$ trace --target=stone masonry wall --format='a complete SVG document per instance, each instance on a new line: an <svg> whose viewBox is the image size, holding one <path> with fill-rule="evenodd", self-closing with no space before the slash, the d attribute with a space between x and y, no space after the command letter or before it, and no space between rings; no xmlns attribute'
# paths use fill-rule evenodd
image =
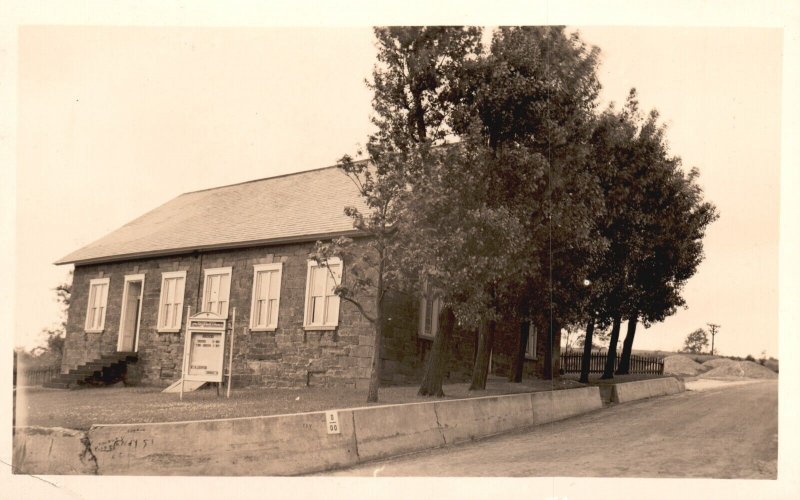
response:
<svg viewBox="0 0 800 500"><path fill-rule="evenodd" d="M193 315L199 310L203 283L203 269L232 266L229 316L236 307L233 374L234 386L253 385L272 387L293 387L310 385L367 387L374 341L373 327L352 304L341 301L339 327L332 331L305 330L302 326L308 255L315 244L306 243L234 249L75 267L62 373L106 353L116 352L119 331L124 279L126 275L145 274L138 348L139 359L133 379L149 385L165 386L180 379L187 305L191 306ZM387 384L403 384L419 382L432 341L418 336L418 301L406 295L389 294L382 355L382 383ZM283 262L278 326L275 332L249 332L249 324L254 264ZM187 272L181 332L177 333L160 333L156 330L163 272L182 271ZM456 329L451 345L447 374L450 382L469 380L474 360L475 332ZM90 280L103 277L110 279L104 332L86 333L84 327L86 316ZM495 341L492 368L495 375L507 376L515 346L508 341L517 335L504 336L499 331ZM539 334L539 360L525 362L524 376L541 376L547 336ZM348 262L344 261L344 273L348 273ZM366 300L367 308L371 309L371 300Z"/></svg>
<svg viewBox="0 0 800 500"><path fill-rule="evenodd" d="M519 335L519 326L515 323L506 325L502 327L506 330L499 331L495 338L495 342L492 360L492 370L493 374L504 377L508 377L513 366L518 347ZM534 377L541 378L543 374L543 366L547 341L546 335L542 334L542 327L540 324L536 347L537 357L535 360L526 358L523 367L523 377Z"/></svg>
<svg viewBox="0 0 800 500"><path fill-rule="evenodd" d="M307 331L302 327L308 255L314 243L306 243L210 252L76 267L73 284L73 297L69 316L62 372L116 349L119 329L124 277L129 274L145 274L145 279L138 348L139 360L137 369L144 384L166 385L180 378L184 342L185 308L180 333L159 333L156 328L162 272L183 270L187 271L184 304L192 306L192 314L198 312L204 269L232 266L229 315L237 308L233 377L234 385L252 384L275 387L317 385L339 385L366 386L374 342L372 326L351 304L341 301L339 327L333 331ZM283 262L279 317L277 330L273 332L248 332L254 264ZM415 378L418 367L408 361L408 353L393 340L396 335L406 339L416 332L412 318L416 313L411 302L395 301L398 312L387 320L387 335L384 377L387 381L403 381ZM88 333L84 331L90 279L110 277L105 327L103 333ZM400 356L404 363L396 363L392 356Z"/></svg>

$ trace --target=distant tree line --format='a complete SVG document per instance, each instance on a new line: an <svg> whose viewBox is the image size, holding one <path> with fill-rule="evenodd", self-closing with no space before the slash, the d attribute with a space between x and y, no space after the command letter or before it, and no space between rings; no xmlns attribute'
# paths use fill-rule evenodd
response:
<svg viewBox="0 0 800 500"><path fill-rule="evenodd" d="M63 357L66 327L66 313L70 303L73 271L70 271L68 278L54 288L57 300L61 307L61 319L58 325L42 330L41 334L44 338L42 344L27 351L21 348L15 349L15 367L18 362L21 366L32 367L60 366Z"/></svg>

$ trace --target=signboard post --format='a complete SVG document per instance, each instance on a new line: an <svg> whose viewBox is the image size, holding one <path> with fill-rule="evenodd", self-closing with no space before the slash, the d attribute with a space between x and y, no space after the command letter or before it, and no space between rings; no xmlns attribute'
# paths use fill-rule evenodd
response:
<svg viewBox="0 0 800 500"><path fill-rule="evenodd" d="M227 393L226 397L230 399L231 387L232 372L233 352L235 335L236 313L236 308L234 307L232 311L231 332L231 336L229 354L228 372L227 389Z"/></svg>
<svg viewBox="0 0 800 500"><path fill-rule="evenodd" d="M182 381L197 381L221 383L223 376L225 340L227 319L211 312L201 312L188 318L186 330ZM180 393L182 400L183 385Z"/></svg>
<svg viewBox="0 0 800 500"><path fill-rule="evenodd" d="M185 339L188 339L188 320L186 326L184 333L185 342L183 356L182 361L183 359L182 365L180 385L180 396L179 398L182 402L182 398L184 390L184 376L186 372L185 368L188 356L187 355L187 348L188 344ZM189 318L191 317L191 306L187 306L187 312L186 317Z"/></svg>

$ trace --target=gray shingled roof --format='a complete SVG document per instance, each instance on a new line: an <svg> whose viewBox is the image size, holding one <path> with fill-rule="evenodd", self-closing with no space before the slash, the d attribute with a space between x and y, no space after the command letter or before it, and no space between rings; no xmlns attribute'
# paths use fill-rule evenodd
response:
<svg viewBox="0 0 800 500"><path fill-rule="evenodd" d="M83 264L96 262L124 260L130 258L183 253L200 249L228 248L281 242L311 240L353 231L352 220L343 214L343 208L349 205L364 210L365 206L353 183L336 166L318 169L183 194L94 242L58 260L56 264Z"/></svg>

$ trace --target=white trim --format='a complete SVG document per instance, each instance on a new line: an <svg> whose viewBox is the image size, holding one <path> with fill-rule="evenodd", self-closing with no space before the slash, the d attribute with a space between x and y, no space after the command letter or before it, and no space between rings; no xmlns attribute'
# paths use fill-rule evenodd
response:
<svg viewBox="0 0 800 500"><path fill-rule="evenodd" d="M424 339L433 340L436 336L438 332L438 327L439 315L441 311L441 297L434 296L431 302L431 310L428 312L427 303L427 297L423 296L421 299L420 308L420 315L418 327L418 336ZM431 317L430 322L431 327L430 332L426 331L427 319L429 312Z"/></svg>
<svg viewBox="0 0 800 500"><path fill-rule="evenodd" d="M85 322L85 332L90 333L102 333L104 330L105 317L107 312L108 295L110 287L110 278L98 278L94 279L91 279L89 285L89 295L87 299L87 308ZM102 315L100 322L99 328L92 328L90 324L90 312L92 308L93 291L94 287L99 285L105 285L104 292L105 296L101 299Z"/></svg>
<svg viewBox="0 0 800 500"><path fill-rule="evenodd" d="M230 307L230 289L232 278L232 267L223 267L219 268L212 268L204 269L204 273L203 288L201 296L200 311L203 312L212 312L226 319L228 318L228 314ZM215 311L205 311L206 298L206 294L209 276L215 276L217 275L228 275L228 285L224 295L225 299L225 305L224 309L218 313ZM220 288L220 295L222 295Z"/></svg>
<svg viewBox="0 0 800 500"><path fill-rule="evenodd" d="M338 326L341 307L341 302L339 297L334 294L324 293L325 301L323 307L323 321L319 323L310 324L309 319L312 315L310 310L311 306L311 291L313 270L321 266L314 260L309 260L307 267L306 287L305 294L303 328L310 331L323 330L335 330ZM331 271L341 284L343 273L343 263L341 259L337 257L332 257L328 259L328 265L333 266L338 266L338 272L335 268ZM335 311L332 318L327 316L329 308L332 304ZM327 280L331 278L330 273L326 273L326 286L331 282Z"/></svg>
<svg viewBox="0 0 800 500"><path fill-rule="evenodd" d="M525 359L530 360L538 360L538 352L537 348L538 338L538 332L536 327L533 322L529 322L528 337L528 341L526 347L525 355Z"/></svg>
<svg viewBox="0 0 800 500"><path fill-rule="evenodd" d="M156 329L158 333L180 333L182 322L182 313L185 306L185 288L187 271L178 271L162 272L161 277L161 285L159 299L157 322ZM179 294L181 298L180 307L177 308L177 327L167 328L161 327L162 323L164 311L164 303L165 283L167 279L181 278L183 282L179 285L183 288Z"/></svg>
<svg viewBox="0 0 800 500"><path fill-rule="evenodd" d="M250 326L250 331L276 331L280 313L280 301L282 282L282 262L267 264L258 264L253 266L253 279L251 295ZM256 294L258 275L263 272L276 272L276 278L278 281L278 287L277 296L273 299L276 301L275 316L269 324L262 326L256 325L256 306L257 298Z"/></svg>
<svg viewBox="0 0 800 500"><path fill-rule="evenodd" d="M133 351L138 353L138 343L139 339L141 315L143 306L145 274L136 274L132 275L125 275L124 279L120 320L118 334L117 351L121 351L123 331L127 310L128 283L133 282L141 282L141 288L139 297L140 305L137 314L136 322L134 326L134 342Z"/></svg>

